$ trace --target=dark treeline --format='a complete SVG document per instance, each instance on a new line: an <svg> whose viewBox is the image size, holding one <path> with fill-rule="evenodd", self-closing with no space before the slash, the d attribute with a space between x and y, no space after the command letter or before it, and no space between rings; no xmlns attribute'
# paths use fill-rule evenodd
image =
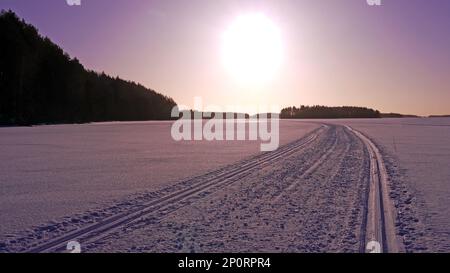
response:
<svg viewBox="0 0 450 273"><path fill-rule="evenodd" d="M397 113L381 113L381 117L384 118L415 118L419 116L416 115L408 115Z"/></svg>
<svg viewBox="0 0 450 273"><path fill-rule="evenodd" d="M76 58L72 59L58 46L48 39L39 35L37 29L21 20L12 11L2 11L0 15L0 124L5 125L55 123L77 123L97 121L159 120L164 119L170 119L170 112L175 103L171 98L162 95L139 84L84 69Z"/></svg>
<svg viewBox="0 0 450 273"><path fill-rule="evenodd" d="M202 112L194 110L190 110L190 114L192 119L196 119L197 117L201 117L201 119L211 119L215 118L220 119L228 118L239 119L244 118L242 119L247 119L250 117L249 114L245 113L224 112Z"/></svg>
<svg viewBox="0 0 450 273"><path fill-rule="evenodd" d="M450 115L431 115L428 117L433 118L445 118L450 117Z"/></svg>
<svg viewBox="0 0 450 273"><path fill-rule="evenodd" d="M262 119L266 118L270 119L271 118L278 118L280 114L276 113L262 113L251 115L247 113L225 112L204 112L193 110L186 110L184 111L180 111L180 113L179 117L182 117L181 112L184 112L188 111L191 119L214 119L212 118L221 119L258 119L262 118ZM183 118L187 118L187 116L183 113Z"/></svg>
<svg viewBox="0 0 450 273"><path fill-rule="evenodd" d="M315 106L300 106L299 108L295 107L290 107L282 109L280 114L280 118L288 119L289 118L302 118L317 119L321 118L325 119L336 118L380 118L381 116L379 111L367 108L361 107L351 107L347 106L339 107Z"/></svg>

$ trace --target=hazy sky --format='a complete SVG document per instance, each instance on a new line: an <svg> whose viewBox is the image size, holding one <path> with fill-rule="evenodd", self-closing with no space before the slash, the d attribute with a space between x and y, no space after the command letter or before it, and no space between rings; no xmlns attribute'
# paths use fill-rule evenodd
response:
<svg viewBox="0 0 450 273"><path fill-rule="evenodd" d="M0 0L0 8L12 9L21 17L38 28L41 34L49 37L73 57L77 57L87 68L139 82L148 87L174 98L177 103L193 106L195 96L202 96L205 104L230 105L241 104L277 104L281 106L308 104L368 106L387 112L391 111L423 115L434 114L450 114L450 0L382 0L382 7L367 6L366 0L294 0L290 1L172 0L151 1L147 0L83 0L80 7L68 6L65 0ZM255 13L264 14L279 29L282 45L282 62L271 80L255 85L244 85L235 79L223 65L223 34L237 17Z"/></svg>

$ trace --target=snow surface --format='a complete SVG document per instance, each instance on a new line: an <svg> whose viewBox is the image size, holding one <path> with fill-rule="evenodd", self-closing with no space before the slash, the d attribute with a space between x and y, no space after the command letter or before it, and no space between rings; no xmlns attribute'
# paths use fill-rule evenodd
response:
<svg viewBox="0 0 450 273"><path fill-rule="evenodd" d="M0 212L1 216L0 237L0 250L15 251L25 250L33 244L46 241L68 231L85 227L108 217L140 208L147 203L215 177L243 167L250 162L259 162L259 142L173 142L170 137L170 122L138 122L134 123L108 123L80 125L41 126L30 128L0 128ZM237 181L225 186L221 184L163 207L128 225L114 230L103 239L83 246L85 251L102 252L195 252L248 251L303 252L342 251L357 252L363 250L364 211L366 203L368 168L368 156L361 142L340 126L329 126L306 146L292 151L251 172L245 172ZM402 239L408 252L450 251L450 118L403 119L384 119L281 121L281 143L285 144L303 137L319 127L318 123L348 125L372 139L381 150L389 174L390 194L398 214L396 222L397 233Z"/></svg>
<svg viewBox="0 0 450 273"><path fill-rule="evenodd" d="M103 207L110 203L139 192L160 189L184 178L201 174L260 152L260 145L259 141L199 142L173 141L170 132L172 122L113 122L78 125L65 125L0 128L0 240L11 234L67 216L75 215L94 208ZM318 126L313 123L281 121L280 126L280 144L292 142Z"/></svg>
<svg viewBox="0 0 450 273"><path fill-rule="evenodd" d="M412 227L400 227L400 234L412 235L406 238L406 246L419 251L424 245L429 248L425 251L450 252L450 118L404 118L402 119L346 120L330 121L342 124L347 124L364 133L377 143L382 149L389 168L394 174L393 180L394 196L398 203L398 210L403 214L401 223L412 222Z"/></svg>
<svg viewBox="0 0 450 273"><path fill-rule="evenodd" d="M123 228L118 229L99 240L92 242L82 242L86 252L326 252L360 252L364 250L364 211L368 189L369 169L369 159L361 141L342 126L331 126L318 133L316 138L306 146L283 153L281 157L249 173L242 171L243 175L230 184L209 190L203 194L192 196L165 208L141 217L138 221Z"/></svg>

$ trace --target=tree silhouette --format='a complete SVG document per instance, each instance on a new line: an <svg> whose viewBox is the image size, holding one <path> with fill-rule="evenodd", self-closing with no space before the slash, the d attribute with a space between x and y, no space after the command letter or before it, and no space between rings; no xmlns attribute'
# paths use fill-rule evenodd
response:
<svg viewBox="0 0 450 273"><path fill-rule="evenodd" d="M320 105L312 106L306 106L302 105L300 108L292 107L288 107L281 110L280 118L290 119L288 118L309 118L313 119L336 118L380 118L381 116L379 111L363 107L354 107L348 106L336 107L318 106Z"/></svg>
<svg viewBox="0 0 450 273"><path fill-rule="evenodd" d="M176 105L173 99L146 88L142 85L85 69L76 58L72 58L48 38L40 36L36 28L19 19L13 11L1 11L0 16L0 124L7 125L24 125L48 123L76 123L100 121L158 120L169 119L172 107Z"/></svg>

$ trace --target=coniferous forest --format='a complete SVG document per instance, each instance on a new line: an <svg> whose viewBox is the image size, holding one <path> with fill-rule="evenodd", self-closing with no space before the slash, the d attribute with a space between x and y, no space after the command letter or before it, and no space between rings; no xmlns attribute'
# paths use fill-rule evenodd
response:
<svg viewBox="0 0 450 273"><path fill-rule="evenodd" d="M25 125L55 123L79 123L99 121L159 120L170 119L171 108L176 105L174 100L138 84L85 69L76 58L72 58L49 39L40 35L35 27L26 23L18 18L16 14L10 11L2 11L0 15L0 125Z"/></svg>

